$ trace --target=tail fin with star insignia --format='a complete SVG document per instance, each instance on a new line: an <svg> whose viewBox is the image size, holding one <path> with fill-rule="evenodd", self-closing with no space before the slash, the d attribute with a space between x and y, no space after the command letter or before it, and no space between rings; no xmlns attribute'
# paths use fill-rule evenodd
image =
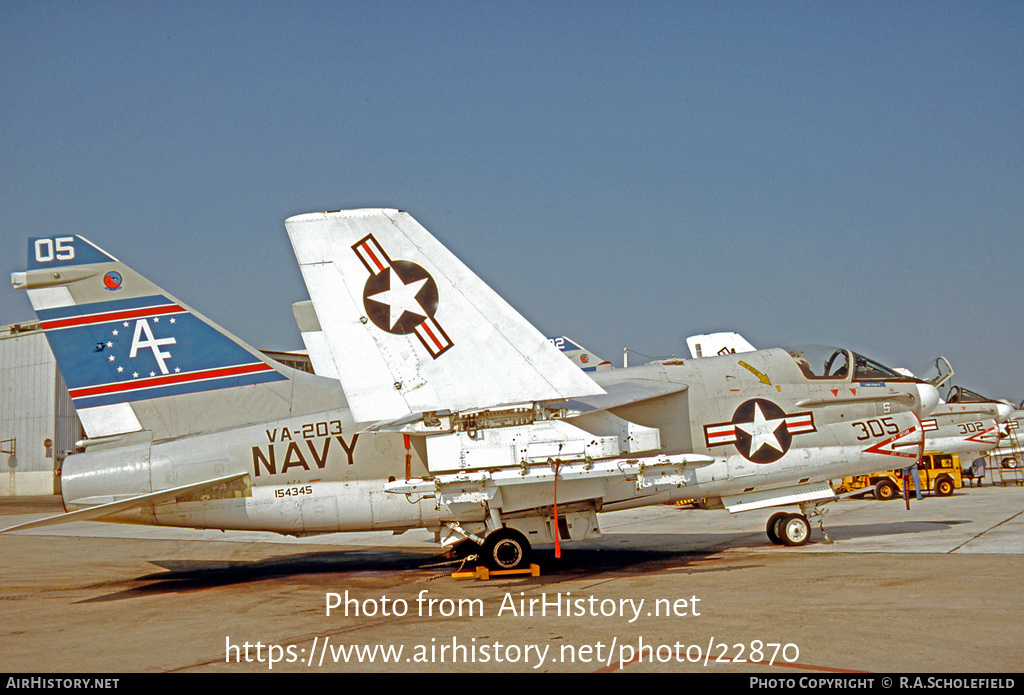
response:
<svg viewBox="0 0 1024 695"><path fill-rule="evenodd" d="M29 239L29 270L11 275L15 289L26 289L88 437L92 439L148 430L155 440L266 420L279 410L282 417L289 414L295 372L266 357L206 319L80 235Z"/></svg>
<svg viewBox="0 0 1024 695"><path fill-rule="evenodd" d="M454 412L599 394L605 391L561 355L557 348L441 244L408 213L390 209L366 209L300 215L286 220L286 227L353 416L360 422L395 420L413 413L448 410Z"/></svg>

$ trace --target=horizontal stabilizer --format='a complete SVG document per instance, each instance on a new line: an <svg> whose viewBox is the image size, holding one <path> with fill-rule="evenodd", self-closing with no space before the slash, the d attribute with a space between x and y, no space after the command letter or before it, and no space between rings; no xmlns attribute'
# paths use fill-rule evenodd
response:
<svg viewBox="0 0 1024 695"><path fill-rule="evenodd" d="M287 219L286 227L343 389L357 422L399 419L410 413L444 410L459 411L530 402L557 400L602 393L602 388L563 357L549 341L407 213L386 208L305 214Z"/></svg>
<svg viewBox="0 0 1024 695"><path fill-rule="evenodd" d="M248 473L240 473L227 476L111 502L3 529L0 533L5 533L81 521L102 520L115 514L149 508L161 503L173 501L180 497L192 496L216 488L220 488L245 479L244 493L239 496L249 496Z"/></svg>

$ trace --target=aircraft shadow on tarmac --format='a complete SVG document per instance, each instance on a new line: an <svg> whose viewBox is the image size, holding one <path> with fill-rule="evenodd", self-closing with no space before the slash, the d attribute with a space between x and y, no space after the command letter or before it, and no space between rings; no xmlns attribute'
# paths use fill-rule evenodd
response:
<svg viewBox="0 0 1024 695"><path fill-rule="evenodd" d="M156 595L183 593L279 578L344 574L354 577L380 577L402 573L432 573L437 579L459 569L459 565L426 553L389 548L370 550L336 550L300 553L253 560L154 560L149 562L166 570L140 576L131 580L94 585L94 588L111 588L129 583L134 586L79 602L84 603L114 601ZM696 536L688 540L686 534L609 534L599 541L588 541L563 548L562 557L557 560L551 547L535 550L535 562L542 567L542 577L522 580L532 584L541 584L587 575L625 576L683 569L689 572L732 571L750 568L751 564L710 567L701 562L727 548L742 550L778 549L783 552L800 552L800 549L772 545L762 534L706 534L699 534L699 547L695 547ZM937 531L968 522L959 520L949 520L826 526L829 536L837 542L876 537L906 535ZM811 543L821 543L820 530L815 529Z"/></svg>
<svg viewBox="0 0 1024 695"><path fill-rule="evenodd" d="M429 554L388 548L369 550L340 550L300 553L253 560L198 560L190 559L150 560L150 564L165 569L130 579L94 585L90 588L119 590L77 602L84 603L116 601L149 596L192 592L271 579L332 575L329 581L336 581L339 574L354 578L378 578L413 573L432 579L441 579L460 569L460 564ZM642 547L609 548L583 545L563 549L563 558L556 559L552 548L536 549L533 560L542 567L541 577L516 577L520 581L535 584L544 584L582 576L608 575L621 576L652 573L689 565L707 558L710 553L656 548L658 536L636 536L643 541ZM475 562L467 562L465 568L475 567ZM697 568L691 571L713 571L707 568ZM734 565L727 569L741 569Z"/></svg>
<svg viewBox="0 0 1024 695"><path fill-rule="evenodd" d="M965 523L969 520L937 520L935 521L922 521L890 522L831 526L825 523L825 529L833 541L848 541L889 536L899 536L913 534L938 532ZM815 528L812 534L812 542L820 541L820 530Z"/></svg>
<svg viewBox="0 0 1024 695"><path fill-rule="evenodd" d="M390 549L383 550L339 550L293 554L253 560L196 560L192 559L150 560L150 564L163 568L167 571L146 574L131 580L94 585L94 588L117 586L127 583L144 583L117 592L84 600L79 603L111 601L163 594L183 593L239 584L253 583L268 579L341 573L384 574L415 570L432 556L426 554Z"/></svg>

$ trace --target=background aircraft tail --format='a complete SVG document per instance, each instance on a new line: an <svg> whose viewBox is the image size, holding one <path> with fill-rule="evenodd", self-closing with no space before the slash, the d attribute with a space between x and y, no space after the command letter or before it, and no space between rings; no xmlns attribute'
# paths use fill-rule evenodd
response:
<svg viewBox="0 0 1024 695"><path fill-rule="evenodd" d="M285 221L318 320L335 362L336 372L356 421L363 422L399 419L411 413L442 410L459 411L604 393L602 389L570 362L536 329L404 211L386 209L367 209L301 215Z"/></svg>
<svg viewBox="0 0 1024 695"><path fill-rule="evenodd" d="M720 332L719 333L705 334L688 337L686 341L692 358L710 357L736 353L753 352L758 350L736 332Z"/></svg>
<svg viewBox="0 0 1024 695"><path fill-rule="evenodd" d="M605 371L613 368L612 364L565 336L548 337L548 340L579 368L586 372Z"/></svg>
<svg viewBox="0 0 1024 695"><path fill-rule="evenodd" d="M87 435L91 439L148 430L156 440L273 418L276 411L288 415L293 390L288 382L296 372L273 361L192 310L81 236L32 238L29 242L29 271L11 276L15 288L27 290Z"/></svg>

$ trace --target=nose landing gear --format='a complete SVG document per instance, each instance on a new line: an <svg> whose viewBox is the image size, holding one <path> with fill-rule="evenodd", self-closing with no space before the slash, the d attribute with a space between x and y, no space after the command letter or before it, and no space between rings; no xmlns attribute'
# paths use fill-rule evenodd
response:
<svg viewBox="0 0 1024 695"><path fill-rule="evenodd" d="M801 505L802 514L782 511L774 513L768 520L766 526L766 535L773 544L795 547L807 544L810 539L811 531L811 523L808 517L819 517L819 524L826 543L833 543L825 530L821 519L827 510L814 505L805 506Z"/></svg>
<svg viewBox="0 0 1024 695"><path fill-rule="evenodd" d="M805 545L809 540L811 531L810 522L801 514L782 512L777 512L770 517L766 526L766 533L770 541L775 544L784 545L793 547Z"/></svg>

